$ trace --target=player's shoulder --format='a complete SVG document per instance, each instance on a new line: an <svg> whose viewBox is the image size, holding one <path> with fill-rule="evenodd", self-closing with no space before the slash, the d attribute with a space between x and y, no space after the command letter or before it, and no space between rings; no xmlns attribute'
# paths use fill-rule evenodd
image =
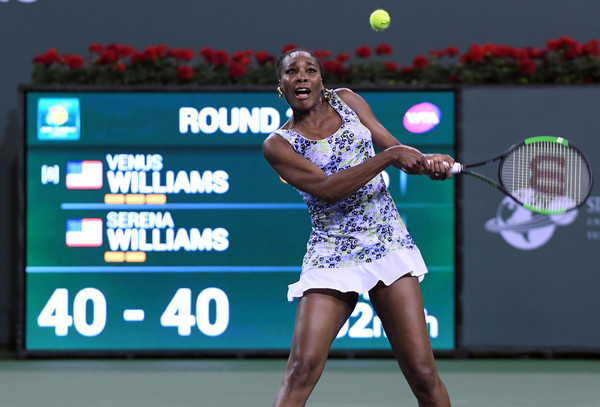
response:
<svg viewBox="0 0 600 407"><path fill-rule="evenodd" d="M360 116L363 111L368 110L368 105L364 98L363 98L356 92L349 88L340 88L335 90L335 92L344 103Z"/></svg>
<svg viewBox="0 0 600 407"><path fill-rule="evenodd" d="M270 153L274 153L278 151L282 148L285 148L289 146L289 143L281 133L281 129L280 129L273 132L266 137L263 141L262 146L263 154L266 155Z"/></svg>
<svg viewBox="0 0 600 407"><path fill-rule="evenodd" d="M345 103L347 98L353 98L359 95L351 89L349 88L343 87L345 88L338 88L333 91L336 93Z"/></svg>
<svg viewBox="0 0 600 407"><path fill-rule="evenodd" d="M267 147L274 144L279 142L279 140L283 138L280 133L279 131L275 131L271 133L263 140L263 147Z"/></svg>
<svg viewBox="0 0 600 407"><path fill-rule="evenodd" d="M263 141L263 145L267 144L271 144L274 142L278 143L280 140L284 140L284 138L282 134L283 132L284 131L290 127L290 120L288 120L278 129L269 134Z"/></svg>

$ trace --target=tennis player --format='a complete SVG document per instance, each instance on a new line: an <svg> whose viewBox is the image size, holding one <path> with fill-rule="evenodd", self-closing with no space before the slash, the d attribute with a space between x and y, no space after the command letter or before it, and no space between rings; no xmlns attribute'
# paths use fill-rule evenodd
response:
<svg viewBox="0 0 600 407"><path fill-rule="evenodd" d="M423 303L419 285L427 270L420 252L405 227L380 173L391 164L409 174L424 174L433 179L451 178L452 157L440 154L424 155L416 149L402 144L380 124L364 99L349 89L326 90L322 82L323 67L314 53L303 49L294 49L282 55L277 64L280 97L285 98L294 114L280 129L265 138L262 154L281 177L299 191L308 207L312 222L312 229L299 281L289 286L288 300L298 299L294 336L284 378L273 406L304 406L323 370L331 344L356 305L359 293L368 292L373 306L381 321L400 367L420 406L450 406L449 397L437 371L425 320ZM373 144L381 151L376 155Z"/></svg>

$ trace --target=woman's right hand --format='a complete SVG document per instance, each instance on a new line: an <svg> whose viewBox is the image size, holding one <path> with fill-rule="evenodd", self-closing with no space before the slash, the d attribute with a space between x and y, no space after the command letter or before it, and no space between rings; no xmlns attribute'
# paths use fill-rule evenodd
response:
<svg viewBox="0 0 600 407"><path fill-rule="evenodd" d="M418 150L412 147L404 145L395 145L386 149L385 152L391 154L393 158L393 166L400 169L408 174L421 175L430 171L430 166L425 156Z"/></svg>

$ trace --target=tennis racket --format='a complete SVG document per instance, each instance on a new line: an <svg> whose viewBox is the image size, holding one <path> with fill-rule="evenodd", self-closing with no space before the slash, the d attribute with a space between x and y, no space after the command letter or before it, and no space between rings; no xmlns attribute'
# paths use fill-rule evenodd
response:
<svg viewBox="0 0 600 407"><path fill-rule="evenodd" d="M512 146L498 156L481 162L465 165L455 162L452 169L452 173L469 175L485 182L509 196L519 204L533 212L550 215L564 213L582 205L591 193L593 177L591 167L585 155L577 148L565 139L560 137L544 136L539 136L526 139ZM480 173L471 170L471 168L487 165L498 160L500 161L498 168L498 182Z"/></svg>

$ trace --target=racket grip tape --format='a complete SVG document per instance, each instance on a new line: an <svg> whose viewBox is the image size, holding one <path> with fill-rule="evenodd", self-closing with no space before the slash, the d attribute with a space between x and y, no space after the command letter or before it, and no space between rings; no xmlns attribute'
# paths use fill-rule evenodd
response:
<svg viewBox="0 0 600 407"><path fill-rule="evenodd" d="M457 162L453 162L455 163L452 166L451 171L453 174L457 174L461 172L463 167L461 166L463 165ZM449 165L447 162L443 162L446 167L449 167ZM432 161L428 160L428 163L431 164L431 162Z"/></svg>

